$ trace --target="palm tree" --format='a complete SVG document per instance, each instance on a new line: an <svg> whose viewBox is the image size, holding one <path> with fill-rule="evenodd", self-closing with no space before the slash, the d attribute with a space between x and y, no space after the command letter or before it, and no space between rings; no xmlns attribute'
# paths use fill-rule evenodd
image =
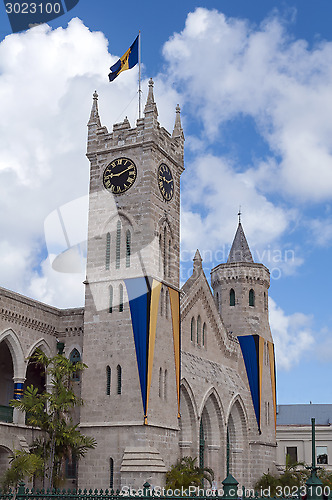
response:
<svg viewBox="0 0 332 500"><path fill-rule="evenodd" d="M84 404L82 399L76 396L72 388L73 375L77 370L81 371L87 366L80 362L74 363L60 354L53 357L47 357L41 350L37 350L32 357L33 361L44 368L51 378L52 390L39 393L38 388L31 385L26 390L21 400L12 400L11 405L27 413L28 424L40 428L40 433L31 446L29 452L15 452L11 460L10 466L2 480L3 486L17 485L19 481L26 477L37 475L43 476L43 488L57 487L64 476L63 465L66 459L72 460L73 455L77 458L84 456L88 449L94 448L96 444L94 438L84 436L80 432L77 425L72 424L71 411L74 407Z"/></svg>
<svg viewBox="0 0 332 500"><path fill-rule="evenodd" d="M166 474L166 488L174 490L179 488L188 489L190 485L198 487L202 485L204 480L207 480L211 487L214 477L214 473L212 469L208 467L204 467L204 468L197 466L197 458L193 458L188 456L177 460L175 465L171 466L170 470Z"/></svg>

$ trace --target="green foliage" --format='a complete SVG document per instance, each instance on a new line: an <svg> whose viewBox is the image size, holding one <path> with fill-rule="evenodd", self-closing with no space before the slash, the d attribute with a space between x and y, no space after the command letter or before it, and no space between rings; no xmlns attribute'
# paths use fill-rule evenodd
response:
<svg viewBox="0 0 332 500"><path fill-rule="evenodd" d="M76 459L85 455L88 450L95 447L96 443L93 438L82 435L76 425L72 423L71 410L76 407L83 404L83 400L75 395L72 385L73 374L83 370L87 366L82 363L73 363L63 356L59 354L53 357L47 357L41 350L37 350L32 357L32 361L44 368L50 379L52 386L52 390L41 393L32 385L27 388L21 400L12 400L10 405L26 413L28 424L40 428L41 432L38 438L33 443L29 453L15 452L5 476L1 482L5 486L16 485L23 479L42 474L45 488L58 486L64 476L64 467L67 457L70 461L75 454Z"/></svg>
<svg viewBox="0 0 332 500"><path fill-rule="evenodd" d="M175 465L171 466L170 470L166 474L166 488L174 490L174 489L181 488L187 489L191 486L201 486L204 480L207 480L211 487L214 477L214 473L212 469L208 467L200 468L196 463L198 458L184 457L177 461Z"/></svg>
<svg viewBox="0 0 332 500"><path fill-rule="evenodd" d="M319 468L317 472L317 474L322 483L323 488L325 487L323 486L327 486L331 489L329 490L332 491L332 472L328 471L327 470L323 468Z"/></svg>
<svg viewBox="0 0 332 500"><path fill-rule="evenodd" d="M24 451L15 451L10 460L10 466L7 470L2 478L1 483L2 488L6 491L11 485L15 485L19 482L24 480L25 477L42 476L44 468L42 458L32 453Z"/></svg>
<svg viewBox="0 0 332 500"><path fill-rule="evenodd" d="M279 485L282 489L283 492L285 485L291 488L295 486L298 487L304 486L307 479L308 479L310 472L305 468L305 464L302 462L292 462L288 454L286 457L286 464L285 469L282 473L278 475L274 475L270 473L265 474L255 483L254 488L257 490L263 489L270 488L270 492L271 496L276 496L276 489Z"/></svg>

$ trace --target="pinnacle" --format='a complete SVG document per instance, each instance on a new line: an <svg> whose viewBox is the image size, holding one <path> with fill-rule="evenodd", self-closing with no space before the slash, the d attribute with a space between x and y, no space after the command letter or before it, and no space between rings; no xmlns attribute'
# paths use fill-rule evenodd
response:
<svg viewBox="0 0 332 500"><path fill-rule="evenodd" d="M252 256L242 225L240 221L239 222L238 227L236 232L230 252L228 258L227 263L240 262L247 262L252 263L254 262Z"/></svg>
<svg viewBox="0 0 332 500"><path fill-rule="evenodd" d="M156 103L155 104L153 89L154 83L151 77L149 80L149 86L147 99L144 111L144 114L146 114L150 112L153 112L157 117L158 113Z"/></svg>
<svg viewBox="0 0 332 500"><path fill-rule="evenodd" d="M176 112L175 123L172 135L173 139L175 137L180 137L184 138L183 129L182 129L180 113L182 111L178 103L176 107Z"/></svg>
<svg viewBox="0 0 332 500"><path fill-rule="evenodd" d="M197 248L193 261L197 263L202 263L202 258L198 249Z"/></svg>
<svg viewBox="0 0 332 500"><path fill-rule="evenodd" d="M101 124L98 109L98 94L96 90L93 94L93 102L89 120L88 125L96 125L101 128Z"/></svg>

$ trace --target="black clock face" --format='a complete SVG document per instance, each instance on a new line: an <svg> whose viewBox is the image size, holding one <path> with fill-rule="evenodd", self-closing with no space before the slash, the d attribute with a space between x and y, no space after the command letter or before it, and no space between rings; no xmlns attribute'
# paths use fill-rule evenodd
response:
<svg viewBox="0 0 332 500"><path fill-rule="evenodd" d="M161 164L158 169L158 185L161 193L163 197L166 201L170 201L172 199L174 192L174 182L172 173L169 167L165 164Z"/></svg>
<svg viewBox="0 0 332 500"><path fill-rule="evenodd" d="M137 175L137 170L136 166L133 161L125 157L121 157L114 160L108 164L104 171L103 178L103 183L105 188L110 191L114 194L119 194L123 193L129 189L134 183L136 179Z"/></svg>

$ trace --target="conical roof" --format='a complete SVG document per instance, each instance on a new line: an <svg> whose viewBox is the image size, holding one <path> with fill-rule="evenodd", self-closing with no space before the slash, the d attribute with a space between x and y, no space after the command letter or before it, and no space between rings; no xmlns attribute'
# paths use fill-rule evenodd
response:
<svg viewBox="0 0 332 500"><path fill-rule="evenodd" d="M244 232L241 222L239 222L237 230L234 239L228 258L227 263L243 262L254 263L253 258L247 241Z"/></svg>

